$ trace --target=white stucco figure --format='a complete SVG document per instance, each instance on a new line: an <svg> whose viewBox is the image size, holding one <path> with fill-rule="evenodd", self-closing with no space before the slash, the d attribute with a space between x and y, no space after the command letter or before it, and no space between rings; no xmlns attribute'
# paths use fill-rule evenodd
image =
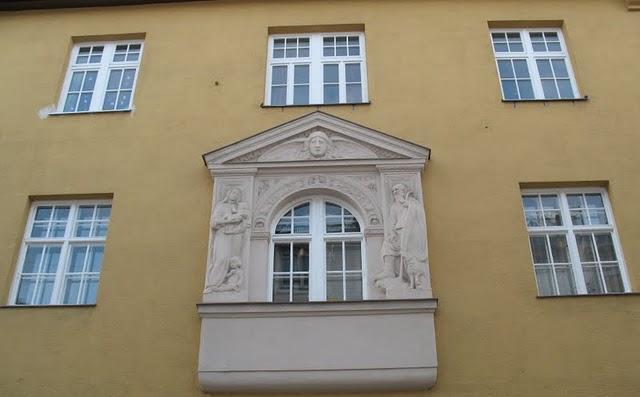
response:
<svg viewBox="0 0 640 397"><path fill-rule="evenodd" d="M427 252L426 221L424 210L421 204L414 196L413 192L403 184L397 184L392 187L394 202L390 207L387 232L381 249L382 263L382 270L373 277L376 286L385 290L396 289L422 290L427 288L426 274L427 262Z"/></svg>
<svg viewBox="0 0 640 397"><path fill-rule="evenodd" d="M247 240L247 231L250 225L250 216L249 209L246 203L242 202L242 193L240 189L234 187L229 189L221 202L214 207L211 225L214 235L213 246L208 264L204 293L231 291L238 291L243 281L242 258L243 248Z"/></svg>

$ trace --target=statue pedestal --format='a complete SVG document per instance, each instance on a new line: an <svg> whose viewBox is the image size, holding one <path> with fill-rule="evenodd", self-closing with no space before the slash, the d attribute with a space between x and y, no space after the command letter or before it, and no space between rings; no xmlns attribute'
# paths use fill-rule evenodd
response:
<svg viewBox="0 0 640 397"><path fill-rule="evenodd" d="M378 282L380 287L385 288L385 295L386 299L423 299L432 297L431 291L427 289L413 289L408 287L407 283L399 278L389 278Z"/></svg>

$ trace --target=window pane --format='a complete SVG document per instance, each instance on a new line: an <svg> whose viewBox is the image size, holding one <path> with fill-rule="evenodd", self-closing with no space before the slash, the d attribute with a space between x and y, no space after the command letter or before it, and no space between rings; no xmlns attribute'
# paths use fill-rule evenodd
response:
<svg viewBox="0 0 640 397"><path fill-rule="evenodd" d="M562 226L562 220L560 211L544 211L544 215L545 223L546 226Z"/></svg>
<svg viewBox="0 0 640 397"><path fill-rule="evenodd" d="M342 246L342 242L326 242L326 271L343 271Z"/></svg>
<svg viewBox="0 0 640 397"><path fill-rule="evenodd" d="M591 294L596 293L602 293L604 292L602 284L597 266L593 265L583 265L583 271L587 292Z"/></svg>
<svg viewBox="0 0 640 397"><path fill-rule="evenodd" d="M22 273L38 273L40 265L42 258L44 247L40 246L28 246L23 265L22 269Z"/></svg>
<svg viewBox="0 0 640 397"><path fill-rule="evenodd" d="M584 208L585 206L583 198L581 194L568 194L567 197L568 203L570 208Z"/></svg>
<svg viewBox="0 0 640 397"><path fill-rule="evenodd" d="M309 243L293 243L293 272L309 272Z"/></svg>
<svg viewBox="0 0 640 397"><path fill-rule="evenodd" d="M336 84L332 84L330 85L325 85L324 88L324 103L328 104L335 103L339 103L339 86Z"/></svg>
<svg viewBox="0 0 640 397"><path fill-rule="evenodd" d="M559 291L557 292L561 295L575 295L576 293L575 283L572 271L570 266L556 266L556 272L557 280Z"/></svg>
<svg viewBox="0 0 640 397"><path fill-rule="evenodd" d="M509 46L510 51L513 52L523 52L524 50L522 43L510 43Z"/></svg>
<svg viewBox="0 0 640 397"><path fill-rule="evenodd" d="M79 94L75 93L70 93L67 97L64 108L64 112L74 112L76 108L77 102L79 98Z"/></svg>
<svg viewBox="0 0 640 397"><path fill-rule="evenodd" d="M89 111L92 95L91 93L84 93L80 95L80 99L79 99L77 111Z"/></svg>
<svg viewBox="0 0 640 397"><path fill-rule="evenodd" d="M509 51L507 43L494 43L494 48L495 52L507 52Z"/></svg>
<svg viewBox="0 0 640 397"><path fill-rule="evenodd" d="M360 82L361 80L361 68L359 63L354 63L352 64L347 64L345 65L346 77L346 81L347 83L352 82Z"/></svg>
<svg viewBox="0 0 640 397"><path fill-rule="evenodd" d="M608 222L606 214L604 209L602 210L588 210L590 222L593 225L603 225L608 224Z"/></svg>
<svg viewBox="0 0 640 397"><path fill-rule="evenodd" d="M287 82L287 66L273 66L272 71L272 83L273 85L277 85L286 84Z"/></svg>
<svg viewBox="0 0 640 397"><path fill-rule="evenodd" d="M38 286L38 290L36 293L35 300L34 304L40 304L45 305L51 303L51 299L55 278L53 277L47 277L41 279Z"/></svg>
<svg viewBox="0 0 640 397"><path fill-rule="evenodd" d="M307 65L296 65L294 68L294 84L304 84L309 83L309 66Z"/></svg>
<svg viewBox="0 0 640 397"><path fill-rule="evenodd" d="M534 264L550 263L548 254L546 236L531 236L530 241L533 259Z"/></svg>
<svg viewBox="0 0 640 397"><path fill-rule="evenodd" d="M551 61L554 73L556 78L564 78L569 77L568 73L564 59L552 59Z"/></svg>
<svg viewBox="0 0 640 397"><path fill-rule="evenodd" d="M568 247L565 235L550 235L549 238L551 246L551 250L553 258L553 263L569 263L569 256Z"/></svg>
<svg viewBox="0 0 640 397"><path fill-rule="evenodd" d="M84 76L84 72L73 72L72 77L69 88L69 91L80 91L82 82Z"/></svg>
<svg viewBox="0 0 640 397"><path fill-rule="evenodd" d="M540 211L526 211L525 214L526 223L528 227L539 227L544 225L543 221L542 212Z"/></svg>
<svg viewBox="0 0 640 397"><path fill-rule="evenodd" d="M361 103L362 101L362 85L360 84L347 84L346 89L346 99L348 103Z"/></svg>
<svg viewBox="0 0 640 397"><path fill-rule="evenodd" d="M362 300L362 273L346 273L346 300Z"/></svg>
<svg viewBox="0 0 640 397"><path fill-rule="evenodd" d="M570 99L574 98L574 95L571 83L569 79L559 79L561 80L557 80L557 82L560 94L560 97L564 99Z"/></svg>
<svg viewBox="0 0 640 397"><path fill-rule="evenodd" d="M98 210L96 218L100 219L109 219L111 214L111 205L99 205L97 209Z"/></svg>
<svg viewBox="0 0 640 397"><path fill-rule="evenodd" d="M274 273L283 272L290 272L290 262L291 258L290 251L290 243L276 243L274 247Z"/></svg>
<svg viewBox="0 0 640 397"><path fill-rule="evenodd" d="M499 73L501 78L514 78L514 73L512 67L511 61L509 60L498 60Z"/></svg>
<svg viewBox="0 0 640 397"><path fill-rule="evenodd" d="M327 301L338 301L343 300L343 282L342 273L333 274L329 273L326 276L326 297Z"/></svg>
<svg viewBox="0 0 640 397"><path fill-rule="evenodd" d="M588 221L586 212L581 210L572 210L570 211L572 223L574 225L584 225L588 224Z"/></svg>
<svg viewBox="0 0 640 397"><path fill-rule="evenodd" d="M275 233L276 234L286 234L291 233L291 218L282 218L276 226Z"/></svg>
<svg viewBox="0 0 640 397"><path fill-rule="evenodd" d="M550 266L536 266L535 270L539 296L547 296L556 294L554 279L552 270Z"/></svg>
<svg viewBox="0 0 640 397"><path fill-rule="evenodd" d="M294 228L293 232L296 233L309 233L309 219L308 217L305 217L301 218L294 218Z"/></svg>
<svg viewBox="0 0 640 397"><path fill-rule="evenodd" d="M585 263L586 262L595 262L596 260L592 239L590 234L584 235L576 235L576 240L579 254L581 262Z"/></svg>
<svg viewBox="0 0 640 397"><path fill-rule="evenodd" d="M83 91L93 91L95 84L97 75L97 71L90 71L86 73L82 90Z"/></svg>
<svg viewBox="0 0 640 397"><path fill-rule="evenodd" d="M80 292L81 282L81 278L76 276L72 277L67 277L64 290L63 304L77 304L78 300L78 296Z"/></svg>
<svg viewBox="0 0 640 397"><path fill-rule="evenodd" d="M337 64L325 64L324 67L324 76L323 81L326 83L336 83L339 81L338 66Z"/></svg>
<svg viewBox="0 0 640 397"><path fill-rule="evenodd" d="M134 69L126 69L124 72L123 78L120 87L122 89L131 89L135 80L135 76L136 70Z"/></svg>
<svg viewBox="0 0 640 397"><path fill-rule="evenodd" d="M516 82L513 80L502 80L502 85L504 98L508 100L515 100L520 99L518 93L516 85Z"/></svg>
<svg viewBox="0 0 640 397"><path fill-rule="evenodd" d="M279 87L272 87L271 100L271 105L277 106L282 105L286 105L286 87L282 86L277 86Z"/></svg>
<svg viewBox="0 0 640 397"><path fill-rule="evenodd" d="M616 265L614 266L603 266L602 269L608 293L620 293L624 292L624 287L621 276L619 267Z"/></svg>
<svg viewBox="0 0 640 397"><path fill-rule="evenodd" d="M342 207L339 206L331 203L326 203L325 205L325 209L326 215L341 215L342 213Z"/></svg>
<svg viewBox="0 0 640 397"><path fill-rule="evenodd" d="M539 74L541 78L553 78L553 75L550 63L551 62L547 59L540 59L536 60L537 65Z"/></svg>
<svg viewBox="0 0 640 397"><path fill-rule="evenodd" d="M68 272L73 273L82 272L84 268L85 257L87 250L87 246L74 246L71 250L70 260L69 265Z"/></svg>
<svg viewBox="0 0 640 397"><path fill-rule="evenodd" d="M293 302L305 302L309 300L309 275L293 275Z"/></svg>
<svg viewBox="0 0 640 397"><path fill-rule="evenodd" d="M522 196L522 200L524 209L527 210L535 210L540 208L540 206L539 201L537 196Z"/></svg>
<svg viewBox="0 0 640 397"><path fill-rule="evenodd" d="M45 248L45 252L43 264L41 271L43 273L56 273L60 257L61 250L61 246L48 246Z"/></svg>
<svg viewBox="0 0 640 397"><path fill-rule="evenodd" d="M600 261L617 261L617 257L614 248L612 238L610 233L602 233L598 234L594 234L595 238L599 256Z"/></svg>
<svg viewBox="0 0 640 397"><path fill-rule="evenodd" d="M123 109L128 109L129 107L131 95L131 91L120 91L119 95L118 96L117 104L116 108L120 110Z"/></svg>
<svg viewBox="0 0 640 397"><path fill-rule="evenodd" d="M117 92L106 92L105 97L103 105L103 110L111 110L115 109L116 105L117 97Z"/></svg>
<svg viewBox="0 0 640 397"><path fill-rule="evenodd" d="M548 44L547 42L548 50L551 51L555 51L553 52L560 51L561 51L561 46L559 42L549 42Z"/></svg>
<svg viewBox="0 0 640 397"><path fill-rule="evenodd" d="M520 93L520 99L533 99L535 98L531 81L529 80L518 80L517 82L519 91Z"/></svg>
<svg viewBox="0 0 640 397"><path fill-rule="evenodd" d="M90 252L88 260L88 264L87 271L90 272L100 272L104 253L104 246L95 245L90 247Z"/></svg>
<svg viewBox="0 0 640 397"><path fill-rule="evenodd" d="M95 304L96 302L97 292L99 281L97 278L90 278L86 280L84 293L81 299L80 304Z"/></svg>
<svg viewBox="0 0 640 397"><path fill-rule="evenodd" d="M297 85L299 86L294 86L294 96L293 103L296 105L304 105L309 104L309 86L307 85Z"/></svg>
<svg viewBox="0 0 640 397"><path fill-rule="evenodd" d="M91 229L91 221L85 221L83 222L77 222L76 226L75 237L89 237Z"/></svg>
<svg viewBox="0 0 640 397"><path fill-rule="evenodd" d="M348 233L359 232L360 232L360 228L359 224L355 218L356 217L350 216L345 216L344 219L344 232Z"/></svg>
<svg viewBox="0 0 640 397"><path fill-rule="evenodd" d="M514 68L515 72L515 76L519 78L529 78L529 74L528 67L526 60L514 60L513 63Z"/></svg>
<svg viewBox="0 0 640 397"><path fill-rule="evenodd" d="M542 80L542 85L545 99L558 99L558 93L555 84L554 80L550 79L546 79L548 80Z"/></svg>
<svg viewBox="0 0 640 397"><path fill-rule="evenodd" d="M274 275L273 286L273 302L289 302L290 284L290 280L288 275L280 276L282 275Z"/></svg>
<svg viewBox="0 0 640 397"><path fill-rule="evenodd" d="M22 276L20 282L16 300L15 304L32 304L31 300L34 295L35 286L36 282L34 277L26 277Z"/></svg>
<svg viewBox="0 0 640 397"><path fill-rule="evenodd" d="M355 270L359 271L362 269L361 248L360 242L345 242L345 267L347 271L351 270Z"/></svg>
<svg viewBox="0 0 640 397"><path fill-rule="evenodd" d="M338 216L327 216L326 219L326 233L341 233L342 231L342 218Z"/></svg>

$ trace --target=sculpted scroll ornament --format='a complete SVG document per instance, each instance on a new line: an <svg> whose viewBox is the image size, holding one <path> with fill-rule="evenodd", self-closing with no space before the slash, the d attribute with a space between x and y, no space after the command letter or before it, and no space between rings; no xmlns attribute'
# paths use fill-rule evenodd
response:
<svg viewBox="0 0 640 397"><path fill-rule="evenodd" d="M426 278L427 261L426 230L426 220L424 210L420 202L414 197L414 193L403 184L397 184L392 187L394 201L390 208L389 216L387 220L389 227L381 250L381 254L383 262L382 269L374 278L375 285L389 293L390 290L402 291L411 290L425 290L429 284Z"/></svg>
<svg viewBox="0 0 640 397"><path fill-rule="evenodd" d="M211 225L214 235L213 246L208 263L204 293L232 291L238 291L243 281L243 272L242 253L247 240L248 229L250 225L250 212L247 204L242 201L242 191L235 187L228 190L223 200L214 207Z"/></svg>

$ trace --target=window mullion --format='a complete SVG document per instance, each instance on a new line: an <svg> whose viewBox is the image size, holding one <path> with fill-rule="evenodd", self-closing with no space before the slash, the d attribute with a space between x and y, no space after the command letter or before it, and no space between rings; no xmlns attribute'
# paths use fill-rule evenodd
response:
<svg viewBox="0 0 640 397"><path fill-rule="evenodd" d="M105 44L104 47L102 58L98 71L94 88L94 92L89 110L98 111L102 109L102 105L106 91L107 82L110 69L110 60L113 59L113 54L115 50L115 44Z"/></svg>
<svg viewBox="0 0 640 397"><path fill-rule="evenodd" d="M338 78L339 84L339 103L346 103L346 63L344 59L339 61L338 65L339 79Z"/></svg>
<svg viewBox="0 0 640 397"><path fill-rule="evenodd" d="M323 237L324 227L324 218L323 214L322 201L318 199L313 199L310 203L310 229L312 237L310 244L309 284L310 285L309 298L310 301L321 301L326 299L326 290L324 281L325 265L325 245Z"/></svg>
<svg viewBox="0 0 640 397"><path fill-rule="evenodd" d="M322 37L318 35L312 35L310 38L310 61L309 88L309 104L320 104L323 102L322 93L323 82L322 65Z"/></svg>

